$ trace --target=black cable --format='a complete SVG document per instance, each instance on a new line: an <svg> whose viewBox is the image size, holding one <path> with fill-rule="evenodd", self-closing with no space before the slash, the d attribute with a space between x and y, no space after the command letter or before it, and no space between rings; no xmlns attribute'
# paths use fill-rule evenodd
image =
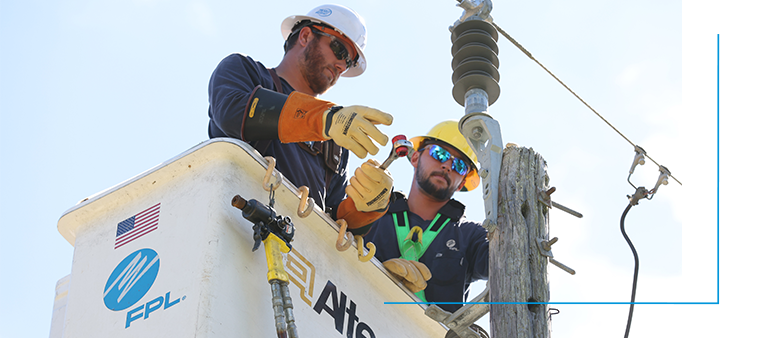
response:
<svg viewBox="0 0 768 338"><path fill-rule="evenodd" d="M636 251L632 243L627 235L625 231L624 225L624 221L627 214L633 204L631 202L626 208L623 213L621 217L620 226L621 232L632 251L634 257L635 263L633 282L630 307L627 324L624 337L628 338L630 329L634 306L637 283L638 274L639 270L639 259Z"/></svg>

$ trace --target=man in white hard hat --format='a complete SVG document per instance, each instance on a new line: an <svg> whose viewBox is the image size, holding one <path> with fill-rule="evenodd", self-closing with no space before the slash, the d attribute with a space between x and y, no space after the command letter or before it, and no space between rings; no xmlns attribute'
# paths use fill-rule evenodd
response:
<svg viewBox="0 0 768 338"><path fill-rule="evenodd" d="M489 244L486 230L477 222L467 220L464 214L464 205L451 198L456 191L469 191L476 188L480 181L477 171L476 156L458 128L458 121L439 122L426 136L411 138L415 151L410 160L415 170L408 198L399 192L393 192L394 198L387 215L376 221L370 232L364 239L377 245L375 256L393 274L402 280L404 285L425 302L465 302L468 286L474 281L488 278L488 262ZM438 304L443 310L454 312L462 306L461 304Z"/></svg>
<svg viewBox="0 0 768 338"><path fill-rule="evenodd" d="M340 76L355 77L365 72L366 61L363 51L366 45L367 33L364 21L357 13L347 7L336 5L323 5L313 9L306 15L294 15L285 19L281 25L285 54L278 67L268 68L244 54L232 54L223 59L212 74L209 85L209 138L228 137L240 139L249 143L264 156L273 156L276 160L276 168L296 186L307 186L313 199L335 219L344 218L353 234L365 234L371 222L384 214L389 204L392 187L392 176L385 170L379 169L376 160L370 160L359 167L347 185L347 167L349 150L361 158L379 151L373 140L385 146L389 138L377 129L376 124L391 125L393 117L379 110L363 106L342 106L316 98L335 84Z"/></svg>

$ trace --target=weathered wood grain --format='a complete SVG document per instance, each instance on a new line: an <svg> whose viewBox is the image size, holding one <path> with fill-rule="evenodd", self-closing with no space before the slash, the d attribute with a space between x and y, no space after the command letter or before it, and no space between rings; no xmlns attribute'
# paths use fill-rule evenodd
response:
<svg viewBox="0 0 768 338"><path fill-rule="evenodd" d="M547 259L538 252L537 239L549 239L548 223L549 219L548 207L538 202L538 192L548 188L549 181L545 160L531 148L525 148L512 145L504 149L499 182L498 218L496 228L489 231L490 249L490 271L489 282L491 302L549 302L549 284L547 274ZM521 338L550 338L550 325L547 314L548 304L492 304L490 308L492 336L496 338L504 337Z"/></svg>

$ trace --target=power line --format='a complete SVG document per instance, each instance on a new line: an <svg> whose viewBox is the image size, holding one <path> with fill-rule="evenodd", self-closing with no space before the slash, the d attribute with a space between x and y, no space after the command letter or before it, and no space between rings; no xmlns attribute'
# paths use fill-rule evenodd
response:
<svg viewBox="0 0 768 338"><path fill-rule="evenodd" d="M542 64L529 52L520 44L500 27L494 22L490 23L505 37L513 44L517 47L526 55L540 66L564 87L607 124L623 138L632 145L633 149L637 146L623 134L606 119L601 115L585 101L580 97L563 82ZM646 154L647 158L651 160L655 164L661 168L660 164ZM681 185L683 184L676 178L670 174L669 176Z"/></svg>

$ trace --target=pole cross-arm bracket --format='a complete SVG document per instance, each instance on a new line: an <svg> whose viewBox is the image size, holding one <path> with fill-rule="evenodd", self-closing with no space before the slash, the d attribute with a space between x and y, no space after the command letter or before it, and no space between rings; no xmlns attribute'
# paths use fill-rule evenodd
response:
<svg viewBox="0 0 768 338"><path fill-rule="evenodd" d="M485 219L482 225L491 232L495 229L497 221L498 197L498 188L503 148L500 127L498 121L494 120L490 115L483 113L472 113L466 115L460 120L459 125L460 130L477 156L480 164L479 172L482 182L483 195L485 210Z"/></svg>

